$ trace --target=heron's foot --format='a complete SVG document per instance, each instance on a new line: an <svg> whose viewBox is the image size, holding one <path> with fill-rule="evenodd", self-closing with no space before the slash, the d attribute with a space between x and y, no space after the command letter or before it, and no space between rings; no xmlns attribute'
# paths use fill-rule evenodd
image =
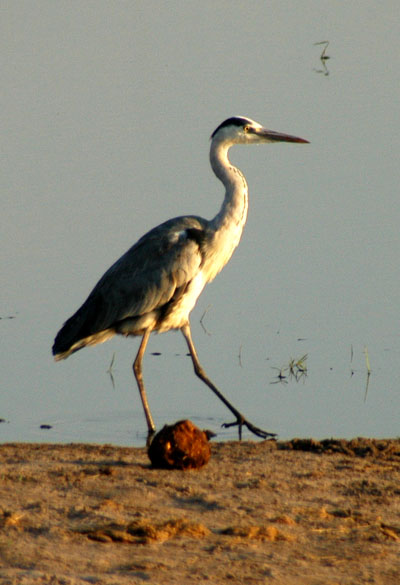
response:
<svg viewBox="0 0 400 585"><path fill-rule="evenodd" d="M265 439L277 437L276 433L272 433L261 429L257 427L250 422L242 416L239 416L236 421L229 423L223 423L221 427L228 428L234 426L238 426L239 440L243 439L242 438L242 427L245 426L249 429L248 430L257 436Z"/></svg>
<svg viewBox="0 0 400 585"><path fill-rule="evenodd" d="M148 432L146 442L146 447L149 448L151 444L156 433L156 429L155 428L153 429L149 429Z"/></svg>

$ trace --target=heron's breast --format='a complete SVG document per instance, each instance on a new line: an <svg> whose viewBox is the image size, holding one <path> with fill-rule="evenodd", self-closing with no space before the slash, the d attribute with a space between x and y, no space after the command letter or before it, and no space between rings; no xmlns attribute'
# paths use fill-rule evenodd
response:
<svg viewBox="0 0 400 585"><path fill-rule="evenodd" d="M234 226L229 230L219 230L214 236L206 252L203 267L203 271L206 282L211 282L215 277L224 267L229 261L234 251L239 244L243 228L239 226Z"/></svg>

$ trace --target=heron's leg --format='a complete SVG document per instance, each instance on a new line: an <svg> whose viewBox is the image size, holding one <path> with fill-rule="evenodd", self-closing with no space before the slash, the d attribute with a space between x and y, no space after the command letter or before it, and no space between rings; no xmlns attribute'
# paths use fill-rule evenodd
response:
<svg viewBox="0 0 400 585"><path fill-rule="evenodd" d="M207 376L199 361L196 350L194 346L191 334L190 324L188 323L180 329L187 343L194 368L195 373L217 396L235 416L237 420L232 423L226 423L222 426L227 427L238 425L239 436L239 440L241 440L242 432L242 426L244 425L254 434L263 438L272 437L276 435L256 427L245 418L224 396Z"/></svg>
<svg viewBox="0 0 400 585"><path fill-rule="evenodd" d="M138 387L141 399L143 406L148 428L149 434L153 434L156 429L150 410L147 399L147 397L142 374L142 362L151 331L151 329L147 329L142 338L137 355L133 364L133 370L134 374Z"/></svg>

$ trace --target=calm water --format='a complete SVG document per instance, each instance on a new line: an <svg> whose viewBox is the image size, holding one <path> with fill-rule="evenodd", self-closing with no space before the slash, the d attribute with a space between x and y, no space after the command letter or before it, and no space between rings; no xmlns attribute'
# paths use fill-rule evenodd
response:
<svg viewBox="0 0 400 585"><path fill-rule="evenodd" d="M4 226L1 233L2 275L0 323L2 390L0 397L0 441L89 441L143 445L147 430L130 368L139 341L120 339L77 353L65 362L54 364L49 351L59 326L77 309L108 266L148 229L170 217L190 212L211 218L218 211L224 191L208 168L209 135L222 120L234 114L247 115L273 129L309 138L311 145L275 145L234 149L230 156L247 177L250 190L250 216L241 243L229 265L204 292L192 316L194 338L203 366L222 392L255 423L286 438L296 436L395 436L399 434L400 389L399 296L399 118L396 114L399 98L396 64L400 35L397 4L364 1L361 5L309 2L306 10L292 2L252 3L227 11L227 4L141 6L84 3L78 14L70 5L44 5L41 11L28 4L10 4L3 12L3 54L7 55L3 85L6 89L2 182ZM194 377L183 339L177 332L152 338L144 364L144 375L156 425L188 417L201 426L218 431L222 422L231 420L224 406ZM287 369L305 355L307 372L297 382ZM331 59L321 60L322 40L330 40L325 54ZM114 388L107 370L114 354ZM220 433L221 438L237 437L234 429ZM366 396L367 369L366 348L371 372Z"/></svg>

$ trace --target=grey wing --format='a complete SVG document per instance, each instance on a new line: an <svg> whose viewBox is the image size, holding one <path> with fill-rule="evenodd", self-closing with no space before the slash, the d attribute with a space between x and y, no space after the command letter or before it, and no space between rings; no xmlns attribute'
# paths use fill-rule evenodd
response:
<svg viewBox="0 0 400 585"><path fill-rule="evenodd" d="M180 225L175 225L157 228L145 236L112 266L94 289L93 293L102 297L105 311L96 327L101 329L121 320L131 317L139 316L164 306L176 295L176 291L191 282L198 272L202 264L201 241L201 231L197 228L187 228L181 229Z"/></svg>
<svg viewBox="0 0 400 585"><path fill-rule="evenodd" d="M140 316L166 305L181 291L183 291L200 270L202 262L202 247L207 227L207 221L191 216L187 216L168 221L147 233L114 264L108 270L96 285L83 305L64 325L56 337L53 349L55 355L67 352L75 344L80 340L113 327L118 323L126 319Z"/></svg>

